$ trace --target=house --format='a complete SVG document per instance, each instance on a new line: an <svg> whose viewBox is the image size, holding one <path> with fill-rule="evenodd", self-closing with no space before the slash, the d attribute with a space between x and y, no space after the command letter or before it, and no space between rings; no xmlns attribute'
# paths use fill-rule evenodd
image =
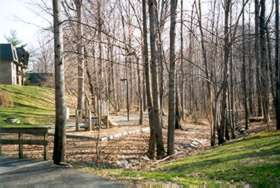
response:
<svg viewBox="0 0 280 188"><path fill-rule="evenodd" d="M25 47L20 47L16 48L11 44L0 44L0 84L2 84L23 85L25 78L25 74L28 64L29 57L29 53L23 48Z"/></svg>

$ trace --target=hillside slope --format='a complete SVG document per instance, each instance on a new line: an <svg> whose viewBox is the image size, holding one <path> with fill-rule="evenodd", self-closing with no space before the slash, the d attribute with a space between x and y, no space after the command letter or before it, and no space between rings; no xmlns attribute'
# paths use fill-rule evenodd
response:
<svg viewBox="0 0 280 188"><path fill-rule="evenodd" d="M40 87L34 86L22 86L4 85L0 85L0 92L2 103L0 100L0 126L8 126L11 124L6 121L7 118L17 118L21 121L20 125L32 126L35 125L43 125L50 124L54 122L54 116L55 112L54 105L55 101L54 100L54 90L49 88Z"/></svg>
<svg viewBox="0 0 280 188"><path fill-rule="evenodd" d="M173 161L159 166L156 170L150 171L136 171L120 169L97 169L88 167L82 170L95 173L102 176L108 176L120 179L136 180L140 180L144 179L150 181L169 181L178 183L186 186L193 185L207 185L207 187L230 187L229 184L236 182L245 182L250 184L254 187L280 187L280 131L274 132L263 132L253 135L241 140L236 141L208 150L196 155L187 157L184 159L177 161ZM225 186L221 186L221 181L225 181Z"/></svg>

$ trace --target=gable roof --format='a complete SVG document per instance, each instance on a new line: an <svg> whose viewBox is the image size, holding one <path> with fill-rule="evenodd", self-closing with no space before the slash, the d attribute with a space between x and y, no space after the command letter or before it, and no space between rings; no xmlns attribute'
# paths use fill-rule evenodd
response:
<svg viewBox="0 0 280 188"><path fill-rule="evenodd" d="M17 62L18 60L17 53L15 47L14 48L12 44L0 44L0 61L1 61Z"/></svg>

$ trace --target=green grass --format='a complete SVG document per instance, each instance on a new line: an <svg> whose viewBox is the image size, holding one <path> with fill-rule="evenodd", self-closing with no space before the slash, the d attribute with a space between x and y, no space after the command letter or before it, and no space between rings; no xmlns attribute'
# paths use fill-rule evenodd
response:
<svg viewBox="0 0 280 188"><path fill-rule="evenodd" d="M188 157L184 159L166 164L161 165L157 170L151 171L135 171L119 169L102 169L86 168L83 170L103 175L121 179L138 180L167 181L174 182L185 185L196 184L202 184L206 182L211 187L216 187L217 181L234 182L244 182L249 183L257 187L276 187L280 186L280 131L276 132L262 132L248 138L208 150L196 155Z"/></svg>
<svg viewBox="0 0 280 188"><path fill-rule="evenodd" d="M9 117L14 117L20 119L21 123L16 127L29 126L33 126L44 125L53 123L54 119L54 90L49 88L40 87L34 86L24 86L4 85L0 85L0 92L4 92L9 95L15 105L12 107L0 107L0 126L5 127L12 126L4 120Z"/></svg>

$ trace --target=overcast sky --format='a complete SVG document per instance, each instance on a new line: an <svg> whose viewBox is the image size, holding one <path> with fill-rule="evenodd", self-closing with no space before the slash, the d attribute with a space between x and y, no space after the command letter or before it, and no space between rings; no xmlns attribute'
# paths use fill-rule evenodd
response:
<svg viewBox="0 0 280 188"><path fill-rule="evenodd" d="M1 23L0 30L0 43L6 42L4 35L9 35L11 30L15 30L19 39L30 46L36 46L38 35L41 31L40 27L45 27L49 24L36 14L36 7L30 5L31 0L0 0L0 25Z"/></svg>

